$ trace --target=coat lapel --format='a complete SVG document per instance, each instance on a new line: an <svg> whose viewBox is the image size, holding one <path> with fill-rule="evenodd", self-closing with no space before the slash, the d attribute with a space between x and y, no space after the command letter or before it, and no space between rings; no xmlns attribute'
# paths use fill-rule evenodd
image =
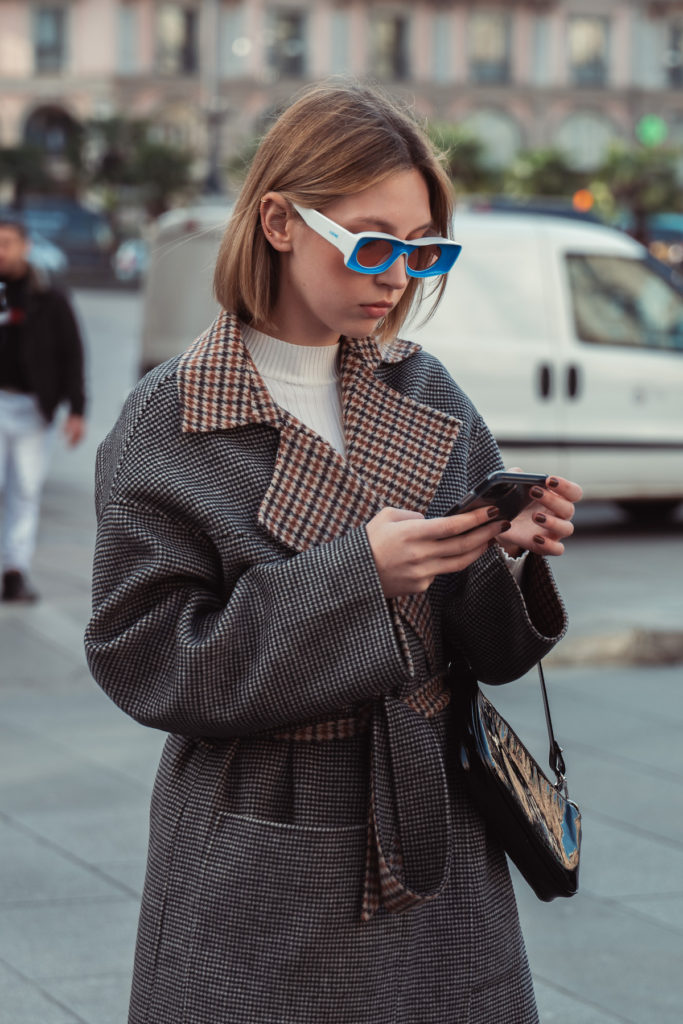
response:
<svg viewBox="0 0 683 1024"><path fill-rule="evenodd" d="M433 498L449 458L460 427L460 421L395 390L377 378L376 371L381 362L400 362L420 347L397 339L382 358L372 338L345 340L342 351L342 394L348 459L365 481L382 496L385 504L426 513Z"/></svg>
<svg viewBox="0 0 683 1024"><path fill-rule="evenodd" d="M375 376L380 363L400 362L420 347L398 340L382 355L372 339L343 339L341 353L341 389L347 451L345 458L309 428L275 404L242 342L238 319L225 311L181 358L178 377L184 432L222 430L252 423L270 424L281 432L273 475L258 512L258 522L283 545L297 552L328 541L366 522L385 505L427 512L449 458L460 426L459 420L397 392ZM399 635L408 664L412 663L401 619L413 628L425 647L430 663L434 661L428 596L414 595L393 601Z"/></svg>

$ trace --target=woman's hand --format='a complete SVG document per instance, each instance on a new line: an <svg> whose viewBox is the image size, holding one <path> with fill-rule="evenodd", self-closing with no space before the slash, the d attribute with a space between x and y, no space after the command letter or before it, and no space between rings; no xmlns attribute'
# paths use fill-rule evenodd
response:
<svg viewBox="0 0 683 1024"><path fill-rule="evenodd" d="M387 598L426 591L437 575L463 570L481 556L500 534L509 529L511 524L492 520L498 513L497 508L484 508L463 514L426 520L420 513L387 507L370 520L366 527L368 537L384 593Z"/></svg>
<svg viewBox="0 0 683 1024"><path fill-rule="evenodd" d="M575 511L575 503L582 499L582 490L579 485L560 477L547 477L545 488L537 487L532 489L530 493L536 500L513 520L510 529L499 542L510 555L517 556L525 549L542 555L562 555L564 551L563 541L575 531L571 520Z"/></svg>

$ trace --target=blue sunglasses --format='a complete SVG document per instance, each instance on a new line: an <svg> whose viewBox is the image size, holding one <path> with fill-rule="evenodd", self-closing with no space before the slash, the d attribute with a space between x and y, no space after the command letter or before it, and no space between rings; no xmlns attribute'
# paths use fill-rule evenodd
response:
<svg viewBox="0 0 683 1024"><path fill-rule="evenodd" d="M293 202L294 208L308 226L342 252L345 264L349 269L365 274L378 274L384 272L402 255L406 255L406 271L409 276L420 278L445 274L450 270L461 252L462 245L441 237L427 237L408 242L380 232L370 232L352 233L314 209L301 207Z"/></svg>

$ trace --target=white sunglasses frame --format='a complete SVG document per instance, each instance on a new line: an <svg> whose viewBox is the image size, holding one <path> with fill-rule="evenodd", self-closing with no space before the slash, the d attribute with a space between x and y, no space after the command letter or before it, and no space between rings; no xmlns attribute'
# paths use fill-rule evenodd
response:
<svg viewBox="0 0 683 1024"><path fill-rule="evenodd" d="M402 255L409 255L414 249L430 245L437 245L444 251L452 258L444 270L435 271L431 268L421 271L417 271L410 268L406 259L406 272L409 276L419 278L441 276L448 273L460 254L462 246L446 238L435 236L406 241L399 239L395 236L381 232L351 232L313 208L307 208L292 202L293 208L310 228L333 245L343 254L345 265L355 272L371 275L383 273ZM389 259L375 267L368 268L353 260L354 254L365 239L371 240L382 239L389 241L395 247ZM433 266L438 266L440 260Z"/></svg>

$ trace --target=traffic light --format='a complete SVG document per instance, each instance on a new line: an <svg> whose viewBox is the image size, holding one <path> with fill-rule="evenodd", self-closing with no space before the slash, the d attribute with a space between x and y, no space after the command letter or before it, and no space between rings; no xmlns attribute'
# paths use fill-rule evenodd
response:
<svg viewBox="0 0 683 1024"><path fill-rule="evenodd" d="M582 213L585 213L592 209L594 202L594 197L591 191L585 187L576 191L572 197L572 204L575 210Z"/></svg>
<svg viewBox="0 0 683 1024"><path fill-rule="evenodd" d="M666 121L661 117L655 114L647 114L640 118L636 126L635 132L638 139L645 147L654 147L664 142L668 134L668 126Z"/></svg>

